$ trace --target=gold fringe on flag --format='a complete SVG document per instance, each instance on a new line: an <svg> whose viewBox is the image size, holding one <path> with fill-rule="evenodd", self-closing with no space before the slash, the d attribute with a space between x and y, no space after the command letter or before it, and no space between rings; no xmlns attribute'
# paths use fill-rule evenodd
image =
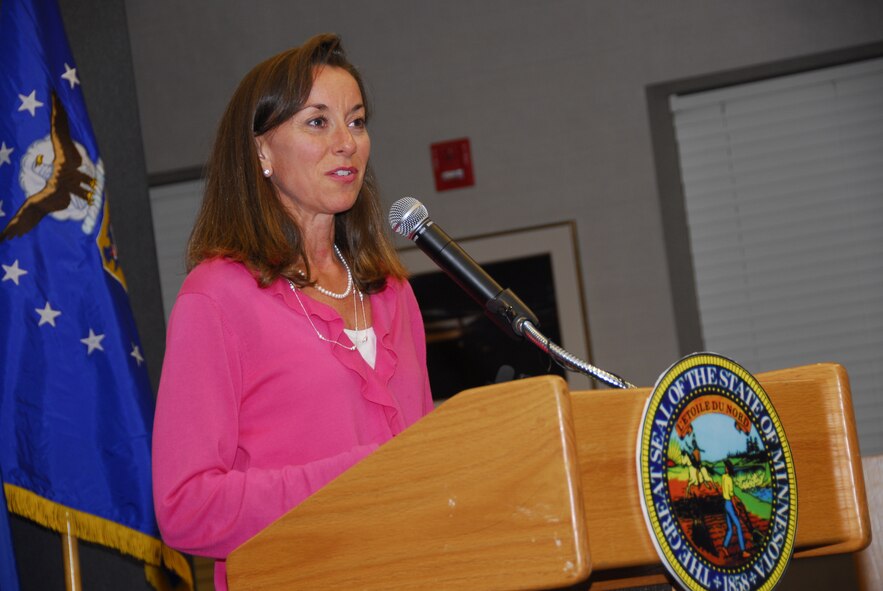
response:
<svg viewBox="0 0 883 591"><path fill-rule="evenodd" d="M170 588L158 567L164 566L178 575L182 580L183 585L178 588L193 591L193 576L189 562L184 555L163 544L161 540L115 522L50 501L28 490L5 482L4 487L9 511L60 533L66 533L68 520L72 523L79 539L116 549L145 563L145 575L149 583L158 591L165 591Z"/></svg>

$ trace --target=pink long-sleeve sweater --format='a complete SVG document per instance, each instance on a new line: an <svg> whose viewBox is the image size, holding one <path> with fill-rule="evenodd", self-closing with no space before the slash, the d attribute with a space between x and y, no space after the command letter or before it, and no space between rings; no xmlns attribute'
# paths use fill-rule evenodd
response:
<svg viewBox="0 0 883 591"><path fill-rule="evenodd" d="M410 284L390 279L385 290L369 297L378 347L374 370L357 353L319 339L286 281L280 280L263 290L243 265L222 258L200 264L186 277L169 321L166 352L157 402L153 441L153 479L156 516L165 542L181 551L216 558L215 583L218 590L226 590L224 559L232 550L432 409L426 362L426 348L422 321ZM333 309L300 293L300 297L318 332L349 346L342 319Z"/></svg>

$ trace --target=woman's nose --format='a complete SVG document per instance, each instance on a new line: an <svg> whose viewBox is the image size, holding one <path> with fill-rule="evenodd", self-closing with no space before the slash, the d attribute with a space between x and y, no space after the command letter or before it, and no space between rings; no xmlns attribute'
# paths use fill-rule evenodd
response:
<svg viewBox="0 0 883 591"><path fill-rule="evenodd" d="M340 127L335 137L335 152L350 155L355 152L356 146L355 139L349 127L344 125L345 126Z"/></svg>

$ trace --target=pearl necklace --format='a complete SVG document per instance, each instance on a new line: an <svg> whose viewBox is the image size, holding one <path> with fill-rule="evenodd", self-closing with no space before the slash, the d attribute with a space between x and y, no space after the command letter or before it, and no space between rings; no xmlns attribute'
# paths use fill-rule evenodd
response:
<svg viewBox="0 0 883 591"><path fill-rule="evenodd" d="M333 243L333 248L337 257L342 264L346 271L347 277L347 287L344 292L339 293L331 291L321 286L317 283L313 283L313 287L319 292L328 297L339 300L346 298L351 292L353 288L353 278L351 270L348 264L342 255L337 245ZM305 274L301 271L297 271L303 278Z"/></svg>
<svg viewBox="0 0 883 591"><path fill-rule="evenodd" d="M288 280L289 286L296 298L309 322L317 336L320 340L343 348L350 351L355 351L359 344L364 344L367 340L367 333L363 334L360 343L355 343L351 346L345 345L336 340L326 337L320 333L311 318L299 296L299 291L292 281ZM366 325L364 330L367 331L367 318L364 305L364 296L362 292L357 289L353 290L354 310L354 321L356 333L360 333L358 308L356 305L356 294L358 294L358 298L361 305L362 318Z"/></svg>

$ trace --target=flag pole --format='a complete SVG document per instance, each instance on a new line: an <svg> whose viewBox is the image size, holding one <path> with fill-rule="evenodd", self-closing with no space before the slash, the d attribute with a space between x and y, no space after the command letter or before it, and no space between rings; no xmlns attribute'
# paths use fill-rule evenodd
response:
<svg viewBox="0 0 883 591"><path fill-rule="evenodd" d="M62 544L66 591L82 591L82 587L80 577L80 566L78 546L78 540L75 536L75 529L71 521L70 513L66 511L66 533L62 533Z"/></svg>

